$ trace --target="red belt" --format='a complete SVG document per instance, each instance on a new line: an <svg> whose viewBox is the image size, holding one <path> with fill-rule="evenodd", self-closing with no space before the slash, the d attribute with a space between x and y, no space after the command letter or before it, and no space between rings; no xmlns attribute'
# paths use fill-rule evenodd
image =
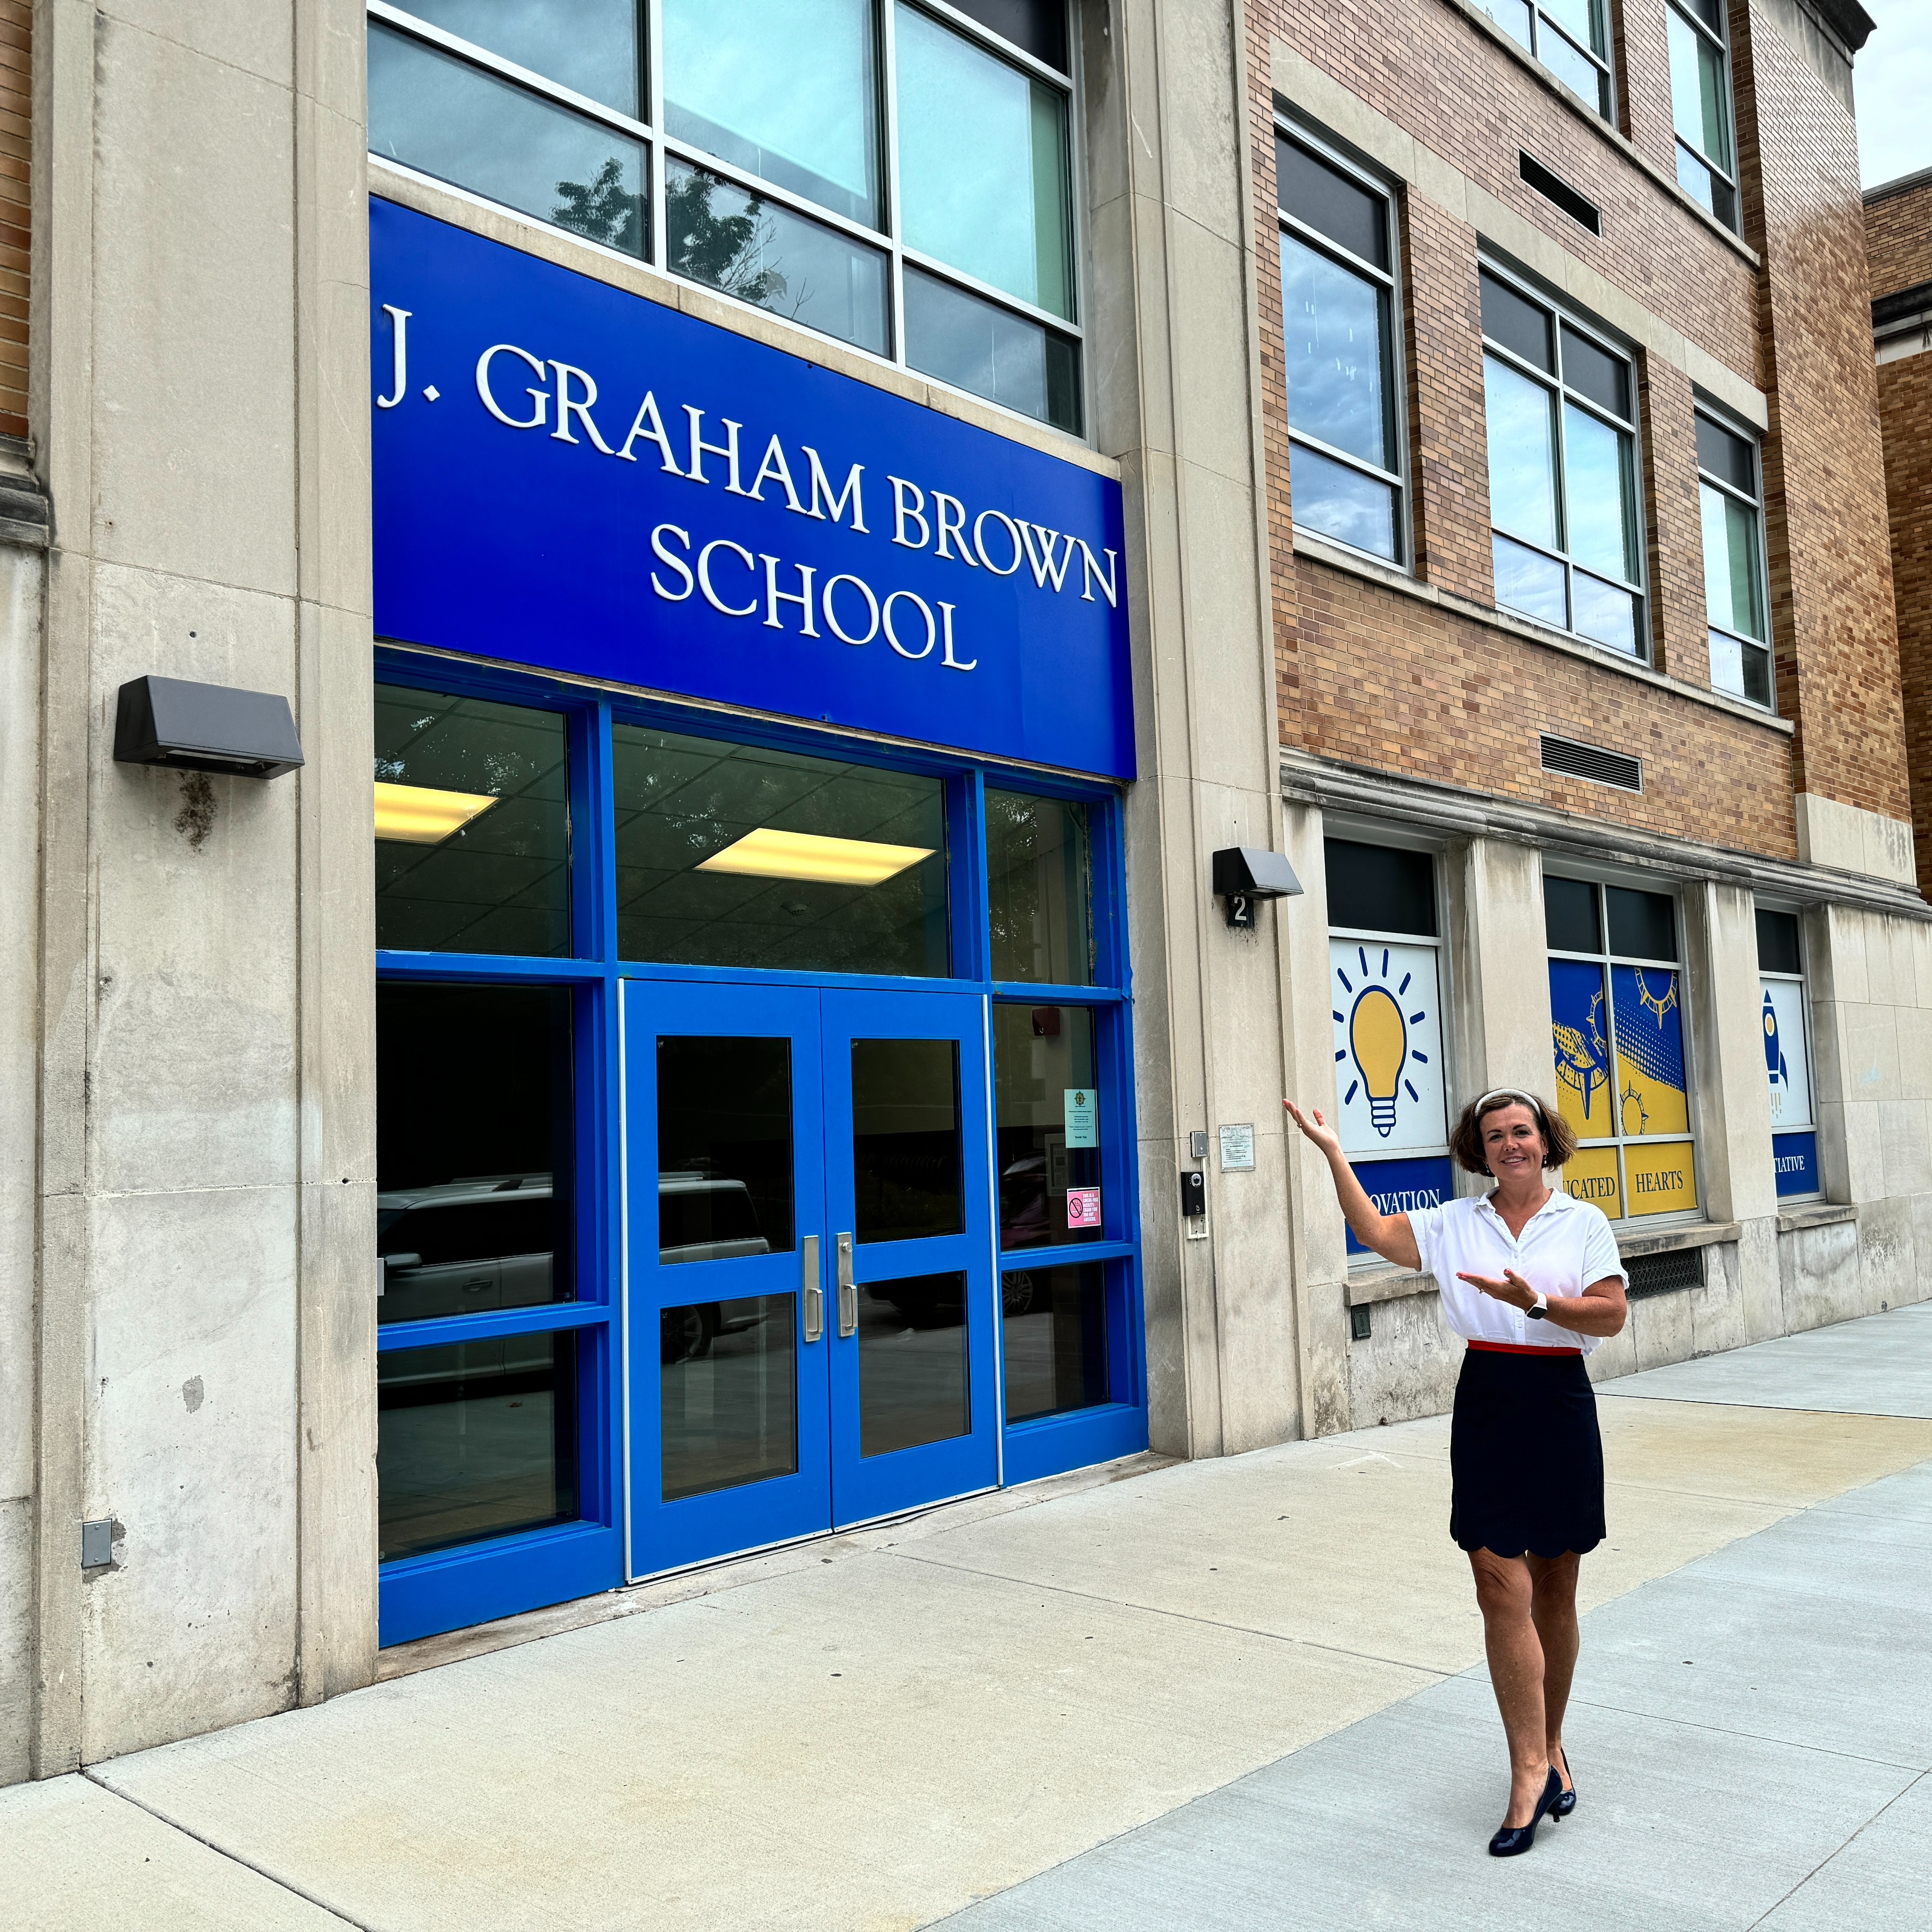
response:
<svg viewBox="0 0 1932 1932"><path fill-rule="evenodd" d="M1532 1355L1562 1355L1580 1356L1583 1352L1580 1347L1556 1346L1542 1345L1514 1344L1472 1339L1468 1340L1466 1346L1470 1350Z"/></svg>

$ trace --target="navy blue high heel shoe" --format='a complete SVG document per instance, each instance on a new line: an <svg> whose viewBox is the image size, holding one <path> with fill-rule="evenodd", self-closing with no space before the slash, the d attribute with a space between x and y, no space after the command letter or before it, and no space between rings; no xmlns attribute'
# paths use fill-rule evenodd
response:
<svg viewBox="0 0 1932 1932"><path fill-rule="evenodd" d="M1520 1855L1528 1850L1533 1844L1538 1825L1562 1796L1562 1780L1552 1766L1550 1770L1546 1786L1527 1824L1520 1827L1503 1826L1490 1841L1488 1850L1491 1856L1507 1857Z"/></svg>
<svg viewBox="0 0 1932 1932"><path fill-rule="evenodd" d="M1576 1809L1577 1798L1573 1776L1568 1763L1566 1748L1558 1752L1563 1760L1563 1776L1570 1779L1570 1788L1563 1792L1551 1808L1550 1815L1552 1820L1568 1816Z"/></svg>

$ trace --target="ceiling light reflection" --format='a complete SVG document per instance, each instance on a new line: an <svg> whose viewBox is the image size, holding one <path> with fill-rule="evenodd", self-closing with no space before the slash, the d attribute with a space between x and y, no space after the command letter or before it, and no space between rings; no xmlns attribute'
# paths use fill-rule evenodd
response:
<svg viewBox="0 0 1932 1932"><path fill-rule="evenodd" d="M871 886L884 882L931 856L934 850L759 827L702 862L696 869L713 872L842 885Z"/></svg>
<svg viewBox="0 0 1932 1932"><path fill-rule="evenodd" d="M374 783L375 836L378 840L435 845L449 838L497 802L494 796L380 782Z"/></svg>

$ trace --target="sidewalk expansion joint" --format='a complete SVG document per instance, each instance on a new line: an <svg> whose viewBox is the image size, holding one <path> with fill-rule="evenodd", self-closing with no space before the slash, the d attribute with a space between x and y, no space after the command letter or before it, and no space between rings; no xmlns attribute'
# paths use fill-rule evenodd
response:
<svg viewBox="0 0 1932 1932"><path fill-rule="evenodd" d="M1859 1827L1745 1929L1745 1932L1756 1932L1756 1928L1766 1924L1796 1892L1803 1888L1858 1840L1863 1833L1932 1774L1923 1772L1870 1816Z"/></svg>
<svg viewBox="0 0 1932 1932"><path fill-rule="evenodd" d="M1572 1695L1570 1706L1598 1710L1629 1717L1644 1723L1660 1723L1713 1734L1768 1744L1784 1749L1915 1774L1914 1781L1930 1774L1924 1767L1907 1760L1897 1760L1765 1733L1671 1715L1664 1712ZM1476 1682L1474 1673L1480 1666L1472 1666L1468 1675Z"/></svg>
<svg viewBox="0 0 1932 1932"><path fill-rule="evenodd" d="M280 1889L322 1911L340 1924L356 1928L356 1932L378 1932L378 1928L346 1913L255 1862L100 1778L92 1768L81 1766L80 1774L104 1791L144 1812L165 1826L200 1844L218 1856L247 1869Z"/></svg>

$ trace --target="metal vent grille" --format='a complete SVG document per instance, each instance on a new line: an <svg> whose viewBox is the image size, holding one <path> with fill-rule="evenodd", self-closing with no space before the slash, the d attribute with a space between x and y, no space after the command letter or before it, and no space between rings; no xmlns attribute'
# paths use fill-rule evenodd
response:
<svg viewBox="0 0 1932 1932"><path fill-rule="evenodd" d="M1540 735L1541 766L1544 770L1640 794L1642 790L1642 764L1640 758L1547 734Z"/></svg>
<svg viewBox="0 0 1932 1932"><path fill-rule="evenodd" d="M1520 176L1525 183L1551 201L1593 234L1600 235L1603 230L1600 210L1560 176L1526 152L1520 151Z"/></svg>
<svg viewBox="0 0 1932 1932"><path fill-rule="evenodd" d="M1634 1298L1702 1286L1704 1280L1704 1250L1700 1247L1630 1258L1626 1263L1628 1276L1628 1297Z"/></svg>

